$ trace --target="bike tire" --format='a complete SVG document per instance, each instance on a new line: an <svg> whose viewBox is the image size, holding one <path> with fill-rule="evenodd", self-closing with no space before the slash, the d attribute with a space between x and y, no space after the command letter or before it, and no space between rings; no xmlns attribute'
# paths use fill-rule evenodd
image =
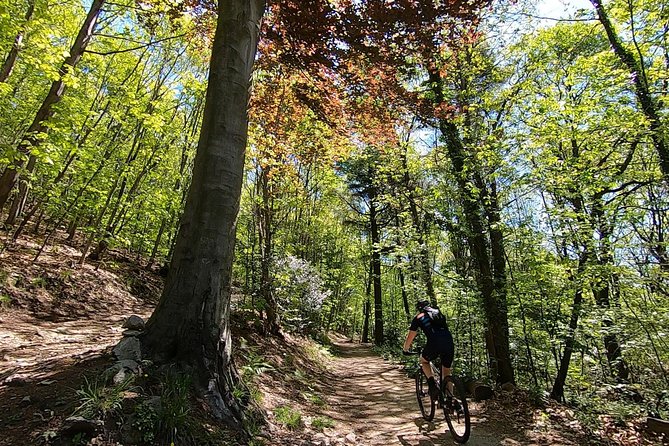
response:
<svg viewBox="0 0 669 446"><path fill-rule="evenodd" d="M471 423L469 409L467 403L464 385L457 377L453 376L444 377L442 387L442 392L444 396L444 403L442 406L445 418L452 436L455 441L462 444L467 442L471 434ZM453 409L453 401L457 401L460 404L461 410L457 411ZM452 393L448 390L447 381L453 382L453 389Z"/></svg>
<svg viewBox="0 0 669 446"><path fill-rule="evenodd" d="M416 376L416 395L421 414L426 421L432 421L435 413L435 401L430 397L429 387L425 373L420 369Z"/></svg>

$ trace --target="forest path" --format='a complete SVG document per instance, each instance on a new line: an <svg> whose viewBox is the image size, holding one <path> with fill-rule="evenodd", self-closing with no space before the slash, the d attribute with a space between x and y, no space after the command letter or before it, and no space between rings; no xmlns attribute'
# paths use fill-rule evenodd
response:
<svg viewBox="0 0 669 446"><path fill-rule="evenodd" d="M426 422L420 414L415 395L414 381L406 376L398 365L384 360L372 351L369 345L350 343L340 340L334 344L338 356L333 360L331 372L336 376L330 383L324 383L332 388L328 397L330 409L325 414L355 433L358 444L372 446L383 445L430 446L453 445L454 443L442 414L436 412L434 422ZM506 433L500 431L498 423L491 423L482 415L480 404L472 402L470 408L472 415L472 435L467 444L473 446L482 446L531 444L511 437Z"/></svg>

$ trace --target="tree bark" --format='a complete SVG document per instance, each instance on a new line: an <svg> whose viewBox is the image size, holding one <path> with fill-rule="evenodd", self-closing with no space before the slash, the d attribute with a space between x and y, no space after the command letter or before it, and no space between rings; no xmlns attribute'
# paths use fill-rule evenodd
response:
<svg viewBox="0 0 669 446"><path fill-rule="evenodd" d="M264 323L265 331L270 334L277 335L280 333L280 327L278 306L274 294L271 272L271 265L273 254L273 217L272 194L270 188L270 166L261 166L260 171L258 175L257 194L260 198L261 202L256 209L257 216L256 220L258 227L258 240L260 252L260 295L263 301L266 317Z"/></svg>
<svg viewBox="0 0 669 446"><path fill-rule="evenodd" d="M401 154L401 159L403 174L403 180L404 186L407 192L407 198L413 227L416 234L419 248L418 253L418 257L420 265L420 272L425 286L426 294L429 300L433 305L437 305L432 274L432 267L430 263L430 259L429 250L425 239L428 235L425 222L419 214L416 199L416 192L415 187L410 178L407 160L407 146L405 145Z"/></svg>
<svg viewBox="0 0 669 446"><path fill-rule="evenodd" d="M381 283L381 269L380 238L379 227L377 217L376 190L372 187L369 192L369 217L370 221L371 249L372 277L374 304L374 342L377 346L383 344L384 339L383 322L383 307Z"/></svg>
<svg viewBox="0 0 669 446"><path fill-rule="evenodd" d="M69 54L65 59L59 70L59 78L52 83L51 87L36 114L24 137L17 147L18 156L13 161L11 165L7 167L0 178L0 209L4 206L18 178L19 172L28 157L28 164L33 168L26 169L30 174L34 167L36 158L31 153L31 149L40 145L42 141L40 134L47 131L46 124L54 113L53 106L62 100L66 87L64 77L76 67L91 39L100 13L105 0L93 0L87 15L71 48Z"/></svg>
<svg viewBox="0 0 669 446"><path fill-rule="evenodd" d="M362 343L369 343L369 327L371 308L371 300L370 302L372 284L373 270L372 265L370 260L369 269L369 274L367 280L366 288L365 301L363 310L364 316L363 328L361 338Z"/></svg>
<svg viewBox="0 0 669 446"><path fill-rule="evenodd" d="M658 155L661 171L665 181L669 181L669 150L666 139L666 133L660 119L660 110L657 99L652 95L642 62L637 59L632 52L625 48L619 37L604 8L601 0L590 0L596 11L600 22L604 28L613 51L627 68L633 80L636 95L642 110L649 122L651 140Z"/></svg>
<svg viewBox="0 0 669 446"><path fill-rule="evenodd" d="M558 401L564 401L564 390L572 353L574 350L576 331L583 301L583 291L581 286L578 282L579 278L582 274L589 256L588 251L584 251L580 254L576 277L569 277L576 287L569 324L569 330L565 342L563 354L560 360L558 372L556 377L550 394L550 398Z"/></svg>
<svg viewBox="0 0 669 446"><path fill-rule="evenodd" d="M472 256L477 267L477 280L486 319L486 345L491 369L497 383L515 382L514 372L510 356L508 322L504 268L499 264L504 262L501 233L489 232L493 227L490 223L487 230L477 196L472 194L467 184L464 148L455 124L443 119L440 123L440 129L448 144L449 157L453 166L461 196L465 220L467 224L467 239ZM487 233L490 237L490 243L486 237Z"/></svg>
<svg viewBox="0 0 669 446"><path fill-rule="evenodd" d="M0 83L5 82L11 74L15 66L19 54L22 48L23 40L26 30L27 23L31 20L35 7L35 0L28 0L28 8L24 18L24 22L15 36L14 42L0 70Z"/></svg>
<svg viewBox="0 0 669 446"><path fill-rule="evenodd" d="M238 377L231 359L231 336L229 322L232 266L237 213L239 209L248 131L247 110L251 77L258 41L260 21L266 5L263 0L219 0L218 5L218 19L213 44L203 123L193 170L193 177L161 300L147 324L145 334L141 339L144 354L158 362L177 363L193 369L195 385L208 403L215 416L237 427L243 422L244 415L232 392Z"/></svg>
<svg viewBox="0 0 669 446"><path fill-rule="evenodd" d="M455 123L443 117L439 122L439 129L446 142L448 154L456 179L466 225L466 236L476 269L476 279L486 320L486 346L491 372L498 384L515 383L513 366L510 355L509 333L507 307L505 262L502 233L499 229L499 211L494 189L490 190L480 177L474 166L467 165L465 146ZM444 100L442 75L436 70L430 70L429 77L436 103L441 104ZM480 193L472 192L471 183L481 189ZM482 197L487 198L488 204L481 205Z"/></svg>

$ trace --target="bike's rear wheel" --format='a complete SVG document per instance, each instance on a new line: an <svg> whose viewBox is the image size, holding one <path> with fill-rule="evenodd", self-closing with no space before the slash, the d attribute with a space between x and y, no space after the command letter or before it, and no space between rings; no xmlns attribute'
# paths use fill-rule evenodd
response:
<svg viewBox="0 0 669 446"><path fill-rule="evenodd" d="M443 378L443 394L445 400L443 406L444 415L451 434L455 441L459 443L464 443L468 441L471 433L471 424L469 410L467 403L464 386L460 380L454 376L449 376ZM447 384L449 381L453 383L451 392Z"/></svg>
<svg viewBox="0 0 669 446"><path fill-rule="evenodd" d="M424 372L421 369L416 376L416 395L421 414L426 421L432 421L435 410L435 401L431 398L427 378Z"/></svg>

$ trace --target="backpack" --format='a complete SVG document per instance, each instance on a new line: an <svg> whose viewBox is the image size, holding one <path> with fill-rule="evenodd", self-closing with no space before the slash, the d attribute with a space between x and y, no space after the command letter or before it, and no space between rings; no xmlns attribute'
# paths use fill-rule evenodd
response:
<svg viewBox="0 0 669 446"><path fill-rule="evenodd" d="M434 308L430 306L423 307L423 312L428 316L434 328L440 328L444 329L447 328L447 324L446 317L440 311L438 308Z"/></svg>

